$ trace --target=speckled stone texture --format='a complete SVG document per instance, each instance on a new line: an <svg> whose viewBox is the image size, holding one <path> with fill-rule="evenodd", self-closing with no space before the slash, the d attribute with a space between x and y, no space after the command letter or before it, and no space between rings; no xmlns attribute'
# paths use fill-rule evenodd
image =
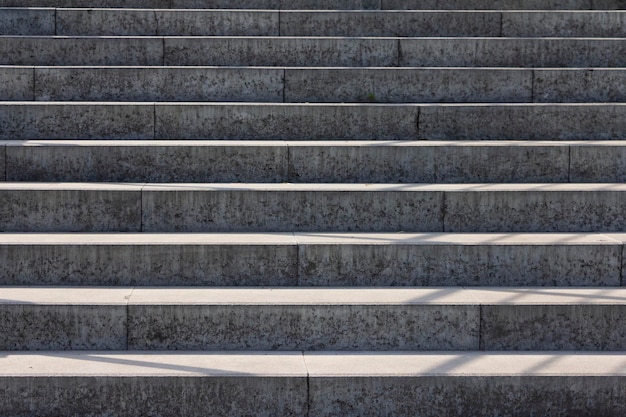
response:
<svg viewBox="0 0 626 417"><path fill-rule="evenodd" d="M25 139L154 139L154 105L149 104L101 103L69 103L1 102L0 107L0 139L16 140Z"/></svg>
<svg viewBox="0 0 626 417"><path fill-rule="evenodd" d="M34 100L34 71L32 67L25 67L14 66L10 67L0 68L0 100Z"/></svg>
<svg viewBox="0 0 626 417"><path fill-rule="evenodd" d="M216 68L178 67L174 68L150 67L121 68L117 67L73 68L39 67L35 69L36 99L44 101L57 100L132 101L220 101L283 102L283 69L275 68Z"/></svg>
<svg viewBox="0 0 626 417"><path fill-rule="evenodd" d="M288 181L287 170L288 149L285 144L246 146L221 142L206 147L204 143L182 144L178 145L174 142L163 143L153 142L147 146L138 146L128 145L124 142L112 143L108 141L92 145L88 142L64 142L56 146L50 143L42 146L28 144L8 146L7 155L8 181L28 181L149 182L264 182L270 183Z"/></svg>
<svg viewBox="0 0 626 417"><path fill-rule="evenodd" d="M15 9L4 9L0 15L0 34L5 35L26 35L30 36L45 35L55 35L55 11L51 9L17 8Z"/></svg>
<svg viewBox="0 0 626 417"><path fill-rule="evenodd" d="M311 416L352 416L369 417L422 416L426 417L453 416L479 417L490 415L503 415L517 417L532 415L564 415L580 417L609 417L621 414L625 399L626 381L623 377L589 377L582 379L570 376L545 376L541 377L507 376L469 376L452 378L443 376L413 377L387 377L374 378L353 376L345 378L312 377L309 383Z"/></svg>
<svg viewBox="0 0 626 417"><path fill-rule="evenodd" d="M509 350L526 351L533 350L566 351L570 350L593 351L626 351L626 336L624 332L626 325L626 305L556 305L494 306L486 305L481 307L481 350Z"/></svg>
<svg viewBox="0 0 626 417"><path fill-rule="evenodd" d="M337 139L392 140L417 138L417 125L418 105L372 104L358 106L343 104L243 104L184 104L156 104L155 139L234 139L325 140Z"/></svg>
<svg viewBox="0 0 626 417"><path fill-rule="evenodd" d="M601 146L595 146L583 143L579 146L572 146L571 151L570 178L572 182L626 182L626 146L613 146L609 145Z"/></svg>
<svg viewBox="0 0 626 417"><path fill-rule="evenodd" d="M455 305L426 306L422 305L317 305L305 306L241 305L213 306L183 305L131 305L129 307L129 348L136 350L148 349L157 350L378 350L477 350L479 338L479 306Z"/></svg>
<svg viewBox="0 0 626 417"><path fill-rule="evenodd" d="M2 413L17 417L37 416L52 417L60 415L119 416L132 417L141 415L158 417L175 416L201 417L236 416L256 416L263 417L286 416L301 416L306 413L306 377L269 377L247 376L243 373L237 376L159 376L81 377L38 378L34 377L14 378L8 377L0 378L0 395L3 399Z"/></svg>
<svg viewBox="0 0 626 417"><path fill-rule="evenodd" d="M540 190L499 191L453 192L446 193L445 230L453 232L502 232L506 231L517 232L576 232L593 231L618 232L626 229L626 192L617 190L611 191L609 185L605 191L590 190L580 191L553 190L548 192Z"/></svg>
<svg viewBox="0 0 626 417"><path fill-rule="evenodd" d="M622 13L595 11L590 12L580 11L566 11L552 12L538 11L532 12L526 11L524 12L505 12L502 16L502 36L509 37L547 36L572 37L576 36L585 37L626 37L626 13Z"/></svg>
<svg viewBox="0 0 626 417"><path fill-rule="evenodd" d="M554 102L622 102L626 101L626 71L619 69L593 68L595 69L542 69L534 70L534 101L547 103Z"/></svg>
<svg viewBox="0 0 626 417"><path fill-rule="evenodd" d="M0 57L0 64L5 65L163 65L163 40L159 38L124 38L90 37L84 38L62 37L0 37L0 47L4 52Z"/></svg>
<svg viewBox="0 0 626 417"><path fill-rule="evenodd" d="M602 139L609 140L626 139L626 105L618 104L564 104L504 105L493 104L487 105L453 104L455 105L424 105L420 106L419 130L421 139L442 140L460 139L465 140L583 140Z"/></svg>
<svg viewBox="0 0 626 417"><path fill-rule="evenodd" d="M36 305L22 304L16 305L0 304L0 350L101 350L112 349L122 350L127 348L126 305L110 306L102 305L95 306L83 305Z"/></svg>
<svg viewBox="0 0 626 417"><path fill-rule="evenodd" d="M141 203L140 190L125 190L105 189L101 190L57 189L33 189L29 190L4 189L0 191L0 231L38 232L53 231L59 232L80 231L141 231Z"/></svg>
<svg viewBox="0 0 626 417"><path fill-rule="evenodd" d="M335 68L331 69L317 68L286 68L285 73L285 102L362 102L395 103L410 102L419 103L442 102L532 102L532 71L523 69L447 68Z"/></svg>
<svg viewBox="0 0 626 417"><path fill-rule="evenodd" d="M620 255L622 249L620 245L584 246L543 246L539 244L529 245L494 246L486 245L435 245L431 246L356 244L352 245L312 244L302 243L299 248L299 285L358 286L583 286L620 286Z"/></svg>
<svg viewBox="0 0 626 417"><path fill-rule="evenodd" d="M214 38L209 42L201 37L165 38L164 46L165 65L207 65L290 66L397 66L398 54L398 39L372 38L351 39L343 38L328 38L252 37Z"/></svg>
<svg viewBox="0 0 626 417"><path fill-rule="evenodd" d="M351 190L318 191L278 190L273 191L225 189L185 189L184 185L179 188L160 191L158 186L149 185L142 192L143 230L150 232L269 232L296 231L395 231L400 230L441 231L443 227L442 208L443 192L377 191L370 192L365 188L359 191Z"/></svg>
<svg viewBox="0 0 626 417"><path fill-rule="evenodd" d="M86 244L80 245L14 245L0 246L0 285L73 285L92 286L115 285L152 285L175 286L193 285L238 286L292 286L297 284L296 247L285 245L220 246L216 245L108 245Z"/></svg>

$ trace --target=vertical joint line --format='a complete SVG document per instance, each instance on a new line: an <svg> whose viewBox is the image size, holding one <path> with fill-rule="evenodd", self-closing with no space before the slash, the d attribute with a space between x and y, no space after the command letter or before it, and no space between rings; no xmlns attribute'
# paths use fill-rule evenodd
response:
<svg viewBox="0 0 626 417"><path fill-rule="evenodd" d="M625 283L624 280L625 271L624 270L624 262L625 250L624 248L625 244L623 241L621 249L619 262L620 272L620 286L623 287Z"/></svg>
<svg viewBox="0 0 626 417"><path fill-rule="evenodd" d="M144 217L144 210L143 205L144 195L144 191L147 184L148 183L144 183L141 188L140 193L140 232L144 232L144 221L143 223Z"/></svg>
<svg viewBox="0 0 626 417"><path fill-rule="evenodd" d="M500 37L504 37L503 26L504 11L503 13L502 10L499 14L500 20Z"/></svg>
<svg viewBox="0 0 626 417"><path fill-rule="evenodd" d="M286 173L286 177L285 181L289 183L292 182L292 175L290 162L291 158L291 148L288 141L287 143L286 141L286 150L287 154L286 163L287 165L285 171Z"/></svg>
<svg viewBox="0 0 626 417"><path fill-rule="evenodd" d="M33 87L32 96L32 100L35 101L37 100L36 87L36 81L37 77L36 73L37 71L36 66L33 66Z"/></svg>
<svg viewBox="0 0 626 417"><path fill-rule="evenodd" d="M301 246L296 236L296 232L292 232L292 236L294 239L295 246L296 252L295 264L296 270L296 285L299 286L301 285L302 276L301 278L300 255Z"/></svg>
<svg viewBox="0 0 626 417"><path fill-rule="evenodd" d="M446 191L442 191L442 212L441 216L442 220L442 232L446 232L446 216L447 206L446 208L447 202L446 196L447 192Z"/></svg>
<svg viewBox="0 0 626 417"><path fill-rule="evenodd" d="M156 127L157 123L156 108L156 103L157 102L153 103L153 140L156 140L156 135L157 131Z"/></svg>
<svg viewBox="0 0 626 417"><path fill-rule="evenodd" d="M279 10L277 11L278 15L278 35L279 37L282 36L281 31L281 20L282 10Z"/></svg>
<svg viewBox="0 0 626 417"><path fill-rule="evenodd" d="M287 74L287 69L285 68L283 68L283 72L282 93L282 98L284 104L286 101L286 92Z"/></svg>
<svg viewBox="0 0 626 417"><path fill-rule="evenodd" d="M483 313L483 305L479 303L479 313L478 334L478 348L479 352L484 350L482 334Z"/></svg>
<svg viewBox="0 0 626 417"><path fill-rule="evenodd" d="M421 106L418 106L417 108L416 121L416 139L420 139L420 120L421 110Z"/></svg>
<svg viewBox="0 0 626 417"><path fill-rule="evenodd" d="M155 36L159 36L160 34L159 21L158 17L157 12L156 10L153 10L153 14L155 22ZM171 2L170 5L171 7Z"/></svg>
<svg viewBox="0 0 626 417"><path fill-rule="evenodd" d="M301 353L303 362L306 372L306 417L310 417L310 406L311 402L310 389L310 373L307 366L306 362L305 353L303 350Z"/></svg>
<svg viewBox="0 0 626 417"><path fill-rule="evenodd" d="M162 66L166 66L166 55L165 36L162 36Z"/></svg>
<svg viewBox="0 0 626 417"><path fill-rule="evenodd" d="M396 40L397 44L397 50L396 63L396 67L400 67L401 61L402 50L401 49L401 39L399 38Z"/></svg>
<svg viewBox="0 0 626 417"><path fill-rule="evenodd" d="M531 103L535 103L535 83L536 71L537 70L533 69L531 71Z"/></svg>
<svg viewBox="0 0 626 417"><path fill-rule="evenodd" d="M6 143L3 147L4 149L4 181L8 181L8 151Z"/></svg>
<svg viewBox="0 0 626 417"><path fill-rule="evenodd" d="M567 175L568 183L571 183L571 171L572 153L572 145L569 145L568 148L568 164Z"/></svg>
<svg viewBox="0 0 626 417"><path fill-rule="evenodd" d="M54 10L54 35L57 36L58 34L58 10L56 7Z"/></svg>

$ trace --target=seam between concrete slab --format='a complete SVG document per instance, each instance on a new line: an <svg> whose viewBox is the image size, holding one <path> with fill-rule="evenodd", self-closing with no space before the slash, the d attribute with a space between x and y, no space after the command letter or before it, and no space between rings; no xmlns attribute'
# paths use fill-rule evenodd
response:
<svg viewBox="0 0 626 417"><path fill-rule="evenodd" d="M447 193L442 191L442 232L446 232L446 222L445 224L446 216L446 205L447 201L446 196L447 198Z"/></svg>
<svg viewBox="0 0 626 417"><path fill-rule="evenodd" d="M396 40L397 44L397 50L396 63L395 67L400 67L401 65L401 56L402 52L401 49L401 45L400 38L399 38Z"/></svg>
<svg viewBox="0 0 626 417"><path fill-rule="evenodd" d="M572 147L570 144L568 147L568 167L567 171L568 177L567 175L568 183L571 183L571 170L572 152Z"/></svg>
<svg viewBox="0 0 626 417"><path fill-rule="evenodd" d="M286 160L287 165L285 170L286 174L286 182L292 182L292 175L290 163L291 155L291 151L292 149L289 143L289 142L286 143L287 151L287 162Z"/></svg>
<svg viewBox="0 0 626 417"><path fill-rule="evenodd" d="M421 110L421 106L418 106L417 108L416 121L416 139L420 139L420 122Z"/></svg>
<svg viewBox="0 0 626 417"><path fill-rule="evenodd" d="M500 28L499 35L500 37L504 37L503 30L503 18L504 12L500 12L499 14L500 20Z"/></svg>
<svg viewBox="0 0 626 417"><path fill-rule="evenodd" d="M4 181L8 181L8 170L7 166L8 162L7 153L7 147L5 143L3 146L4 170Z"/></svg>
<svg viewBox="0 0 626 417"><path fill-rule="evenodd" d="M536 70L533 69L531 72L531 97L530 102L533 103L535 102L535 74Z"/></svg>
<svg viewBox="0 0 626 417"><path fill-rule="evenodd" d="M624 253L625 251L624 244L622 244L620 255L619 263L620 271L620 286L624 286L624 277L625 273L624 268Z"/></svg>
<svg viewBox="0 0 626 417"><path fill-rule="evenodd" d="M143 218L144 211L143 207L144 193L144 189L147 185L149 183L144 183L141 188L140 193L140 232L144 232L144 225L143 221L144 217Z"/></svg>
<svg viewBox="0 0 626 417"><path fill-rule="evenodd" d="M283 72L282 89L282 102L285 103L286 97L286 92L287 74L287 70L284 66L283 68Z"/></svg>
<svg viewBox="0 0 626 417"><path fill-rule="evenodd" d="M165 54L166 56L165 37L163 36L161 37L162 41L162 66L166 66L165 61L166 63L166 59Z"/></svg>
<svg viewBox="0 0 626 417"><path fill-rule="evenodd" d="M57 34L58 28L57 30L58 24L58 10L56 7L54 10L54 33L55 37Z"/></svg>
<svg viewBox="0 0 626 417"><path fill-rule="evenodd" d="M156 118L157 120L156 113L156 103L153 103L153 140L156 140Z"/></svg>
<svg viewBox="0 0 626 417"><path fill-rule="evenodd" d="M483 341L482 334L483 314L483 307L482 303L478 306L479 310L479 314L478 333L478 351L484 351Z"/></svg>
<svg viewBox="0 0 626 417"><path fill-rule="evenodd" d="M130 304L130 300L134 291L135 287L133 287L130 292L126 299L126 350L129 350L129 335L130 319L129 321L130 315L130 310L129 312Z"/></svg>
<svg viewBox="0 0 626 417"><path fill-rule="evenodd" d="M306 362L305 351L301 351L302 359L303 364L306 372L306 417L310 417L310 406L311 402L310 393L310 373Z"/></svg>
<svg viewBox="0 0 626 417"><path fill-rule="evenodd" d="M155 36L160 36L159 21L158 16L156 10L152 9L154 10L152 12L154 17L155 23Z"/></svg>
<svg viewBox="0 0 626 417"><path fill-rule="evenodd" d="M278 12L278 34L277 36L281 37L281 18L282 12L280 9Z"/></svg>
<svg viewBox="0 0 626 417"><path fill-rule="evenodd" d="M36 72L37 72L36 66L33 66L33 83L32 100L35 101L36 101L37 97L36 96L36 84L37 76Z"/></svg>
<svg viewBox="0 0 626 417"><path fill-rule="evenodd" d="M301 283L301 278L300 257L301 245L299 241L295 232L290 233L292 234L295 243L296 251L295 263L296 271L296 284L299 288L300 287Z"/></svg>

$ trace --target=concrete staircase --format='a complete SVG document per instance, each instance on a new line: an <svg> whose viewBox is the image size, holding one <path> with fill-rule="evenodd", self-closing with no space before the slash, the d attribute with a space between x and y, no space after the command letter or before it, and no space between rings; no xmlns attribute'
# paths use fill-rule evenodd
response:
<svg viewBox="0 0 626 417"><path fill-rule="evenodd" d="M626 18L624 0L0 0L0 219L0 416L622 416L626 414Z"/></svg>

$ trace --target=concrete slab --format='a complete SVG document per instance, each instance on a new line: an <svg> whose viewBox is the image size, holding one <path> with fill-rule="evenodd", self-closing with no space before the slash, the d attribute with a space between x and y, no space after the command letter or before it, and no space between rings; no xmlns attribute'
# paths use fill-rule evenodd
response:
<svg viewBox="0 0 626 417"><path fill-rule="evenodd" d="M33 67L21 66L5 66L0 68L0 100L15 100L19 101L34 100L34 71Z"/></svg>
<svg viewBox="0 0 626 417"><path fill-rule="evenodd" d="M165 37L164 42L164 65L222 65L282 66L398 66L398 40L393 38L296 37Z"/></svg>
<svg viewBox="0 0 626 417"><path fill-rule="evenodd" d="M443 102L532 102L532 71L523 69L459 68L287 68L285 72L285 102L366 102L391 103L412 102L416 103Z"/></svg>
<svg viewBox="0 0 626 417"><path fill-rule="evenodd" d="M288 151L286 142L206 141L30 141L9 143L8 158L8 177L12 181L69 181L202 182L282 182L288 180Z"/></svg>
<svg viewBox="0 0 626 417"><path fill-rule="evenodd" d="M35 232L50 231L139 231L141 227L141 187L137 185L99 185L89 184L3 183L0 187L0 230L5 231Z"/></svg>
<svg viewBox="0 0 626 417"><path fill-rule="evenodd" d="M155 109L156 115L155 139L222 139L245 140L253 139L288 140L318 140L341 139L386 140L415 139L417 135L417 123L418 105L370 104L353 105L349 104L301 104L211 103L195 104L191 103L169 104L157 104Z"/></svg>
<svg viewBox="0 0 626 417"><path fill-rule="evenodd" d="M154 104L134 103L51 102L0 102L0 139L16 140L23 139L154 139Z"/></svg>
<svg viewBox="0 0 626 417"><path fill-rule="evenodd" d="M500 36L500 12L465 12L417 11L413 12L385 11L347 11L342 12L334 11L281 11L280 18L280 36L403 36Z"/></svg>
<svg viewBox="0 0 626 417"><path fill-rule="evenodd" d="M502 36L509 37L539 37L543 36L550 37L621 37L626 37L626 13L622 11L545 11L502 12Z"/></svg>
<svg viewBox="0 0 626 417"><path fill-rule="evenodd" d="M534 102L598 102L626 102L626 73L620 69L598 68L591 69L534 69L533 94Z"/></svg>
<svg viewBox="0 0 626 417"><path fill-rule="evenodd" d="M570 181L575 182L622 182L626 181L626 144L622 142L594 142L582 143L576 146L571 147Z"/></svg>
<svg viewBox="0 0 626 417"><path fill-rule="evenodd" d="M419 130L419 137L423 139L438 140L460 139L465 140L585 140L618 140L626 138L626 105L597 103L574 104L426 104L420 105Z"/></svg>
<svg viewBox="0 0 626 417"><path fill-rule="evenodd" d="M0 58L0 64L5 65L163 65L163 39L155 37L36 37L0 36L0 49L4 51Z"/></svg>
<svg viewBox="0 0 626 417"><path fill-rule="evenodd" d="M440 231L443 226L442 217L443 193L430 190L428 185L423 186L324 184L313 185L305 184L204 184L169 184L150 185L143 189L143 231L194 232L341 231L384 231L407 230Z"/></svg>
<svg viewBox="0 0 626 417"><path fill-rule="evenodd" d="M5 35L20 35L25 36L48 35L55 35L55 10L51 8L25 8L6 8L0 11L0 34Z"/></svg>

